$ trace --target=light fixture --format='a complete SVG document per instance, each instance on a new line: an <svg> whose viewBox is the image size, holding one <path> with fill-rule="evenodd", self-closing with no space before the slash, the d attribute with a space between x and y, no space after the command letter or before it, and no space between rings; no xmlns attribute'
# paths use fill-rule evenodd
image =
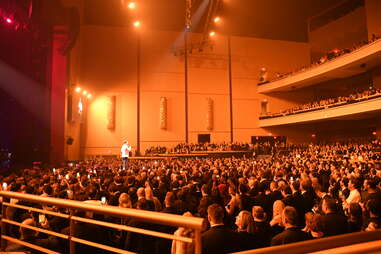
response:
<svg viewBox="0 0 381 254"><path fill-rule="evenodd" d="M140 21L135 21L133 24L134 27L136 28L140 27L141 24Z"/></svg>
<svg viewBox="0 0 381 254"><path fill-rule="evenodd" d="M13 23L13 20L12 19L8 17L9 18L5 18L6 23L11 24Z"/></svg>
<svg viewBox="0 0 381 254"><path fill-rule="evenodd" d="M88 92L85 90L81 93L83 93L83 95L87 95Z"/></svg>
<svg viewBox="0 0 381 254"><path fill-rule="evenodd" d="M214 18L214 23L219 23L221 20L221 18L217 16L217 17Z"/></svg>
<svg viewBox="0 0 381 254"><path fill-rule="evenodd" d="M76 87L75 90L75 91L79 93L81 90L81 88L80 87Z"/></svg>
<svg viewBox="0 0 381 254"><path fill-rule="evenodd" d="M90 95L89 93L87 96L88 99L91 99L92 97L91 93Z"/></svg>
<svg viewBox="0 0 381 254"><path fill-rule="evenodd" d="M217 34L213 31L212 31L208 34L212 37L213 37Z"/></svg>
<svg viewBox="0 0 381 254"><path fill-rule="evenodd" d="M135 9L136 7L136 3L134 2L129 2L128 4L128 8L131 9Z"/></svg>

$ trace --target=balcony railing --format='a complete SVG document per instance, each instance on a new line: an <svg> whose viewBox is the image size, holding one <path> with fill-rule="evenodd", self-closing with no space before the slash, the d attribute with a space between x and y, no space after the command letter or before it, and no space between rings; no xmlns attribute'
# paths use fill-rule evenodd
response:
<svg viewBox="0 0 381 254"><path fill-rule="evenodd" d="M86 203L79 201L46 197L7 191L0 191L0 196L2 199L1 239L1 249L4 250L6 246L6 241L13 242L46 253L57 253L56 251L47 249L12 237L6 234L7 225L12 225L27 228L42 233L67 240L70 248L70 254L75 254L75 244L77 243L86 245L117 253L134 253L129 251L90 241L76 237L73 226L75 222L82 222L104 227L132 232L150 236L194 244L195 253L201 254L201 232L203 223L203 219L194 217L190 217L133 209L104 205L98 205ZM27 225L8 219L5 215L6 207L12 207L29 211L60 217L68 220L70 225L69 234L64 234L34 226ZM194 238L176 236L171 234L134 227L76 216L74 212L78 210L121 218L130 218L154 224L168 225L176 227L180 227L189 228L194 230ZM65 208L70 212L67 213L57 212L16 204L6 201L10 199L15 199L43 205Z"/></svg>

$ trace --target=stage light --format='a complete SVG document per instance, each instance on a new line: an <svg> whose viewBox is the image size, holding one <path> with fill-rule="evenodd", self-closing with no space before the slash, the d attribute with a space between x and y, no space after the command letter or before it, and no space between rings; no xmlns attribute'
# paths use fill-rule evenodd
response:
<svg viewBox="0 0 381 254"><path fill-rule="evenodd" d="M75 91L78 93L82 90L81 89L80 87L76 87Z"/></svg>
<svg viewBox="0 0 381 254"><path fill-rule="evenodd" d="M13 23L13 20L11 18L7 18L5 19L6 23L11 24Z"/></svg>
<svg viewBox="0 0 381 254"><path fill-rule="evenodd" d="M129 2L128 7L130 9L135 9L136 7L136 3L134 2Z"/></svg>
<svg viewBox="0 0 381 254"><path fill-rule="evenodd" d="M375 136L378 134L376 133L378 132L374 131L371 133Z"/></svg>
<svg viewBox="0 0 381 254"><path fill-rule="evenodd" d="M134 27L136 28L140 27L141 24L140 21L135 21L133 24Z"/></svg>
<svg viewBox="0 0 381 254"><path fill-rule="evenodd" d="M87 95L88 93L85 89L83 92L83 95Z"/></svg>
<svg viewBox="0 0 381 254"><path fill-rule="evenodd" d="M316 134L312 134L311 137L314 138L316 137Z"/></svg>
<svg viewBox="0 0 381 254"><path fill-rule="evenodd" d="M210 37L213 37L217 34L213 31L212 31L209 33Z"/></svg>
<svg viewBox="0 0 381 254"><path fill-rule="evenodd" d="M219 23L221 20L221 18L217 16L217 17L214 18L214 23Z"/></svg>
<svg viewBox="0 0 381 254"><path fill-rule="evenodd" d="M87 96L88 99L91 99L92 97L91 93L90 95L89 93Z"/></svg>

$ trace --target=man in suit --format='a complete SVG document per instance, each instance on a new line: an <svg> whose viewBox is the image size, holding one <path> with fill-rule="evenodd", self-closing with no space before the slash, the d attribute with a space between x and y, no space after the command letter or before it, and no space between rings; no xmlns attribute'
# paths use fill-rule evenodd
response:
<svg viewBox="0 0 381 254"><path fill-rule="evenodd" d="M282 232L272 238L271 243L272 246L285 244L302 241L310 239L309 235L305 232L300 230L297 225L298 219L298 217L297 212L295 208L290 206L286 206L283 211L282 214L282 222L285 227L285 231Z"/></svg>
<svg viewBox="0 0 381 254"><path fill-rule="evenodd" d="M239 250L239 246L236 245L239 243L239 235L228 227L224 225L223 221L224 217L224 210L219 204L213 204L208 207L207 211L208 215L208 220L211 226L209 230L208 230L202 234L202 254L215 253L227 253L234 252Z"/></svg>
<svg viewBox="0 0 381 254"><path fill-rule="evenodd" d="M330 197L325 197L322 202L322 210L324 214L322 217L323 230L324 236L332 236L347 233L348 228L346 216L342 215L337 212L337 205L335 199Z"/></svg>

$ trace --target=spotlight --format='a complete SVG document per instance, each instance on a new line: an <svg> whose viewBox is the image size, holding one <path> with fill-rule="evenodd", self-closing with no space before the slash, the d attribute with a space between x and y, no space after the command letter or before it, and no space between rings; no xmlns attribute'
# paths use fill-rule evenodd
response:
<svg viewBox="0 0 381 254"><path fill-rule="evenodd" d="M219 23L221 20L221 18L217 16L217 17L214 18L214 23Z"/></svg>
<svg viewBox="0 0 381 254"><path fill-rule="evenodd" d="M374 131L373 130L372 135L376 136L378 134L376 133L378 132Z"/></svg>
<svg viewBox="0 0 381 254"><path fill-rule="evenodd" d="M5 19L6 23L11 24L13 23L13 20L11 18L7 18Z"/></svg>
<svg viewBox="0 0 381 254"><path fill-rule="evenodd" d="M79 93L81 90L81 88L80 87L76 87L75 91Z"/></svg>
<svg viewBox="0 0 381 254"><path fill-rule="evenodd" d="M129 2L128 4L128 8L131 9L135 9L136 7L136 3L134 2Z"/></svg>
<svg viewBox="0 0 381 254"><path fill-rule="evenodd" d="M85 89L83 92L83 95L87 95L88 93Z"/></svg>
<svg viewBox="0 0 381 254"><path fill-rule="evenodd" d="M90 95L89 93L87 96L88 99L91 99L92 97L91 93Z"/></svg>
<svg viewBox="0 0 381 254"><path fill-rule="evenodd" d="M141 24L140 21L135 21L133 24L134 27L136 28L140 27Z"/></svg>
<svg viewBox="0 0 381 254"><path fill-rule="evenodd" d="M213 37L217 34L213 31L212 31L209 33L210 37Z"/></svg>

